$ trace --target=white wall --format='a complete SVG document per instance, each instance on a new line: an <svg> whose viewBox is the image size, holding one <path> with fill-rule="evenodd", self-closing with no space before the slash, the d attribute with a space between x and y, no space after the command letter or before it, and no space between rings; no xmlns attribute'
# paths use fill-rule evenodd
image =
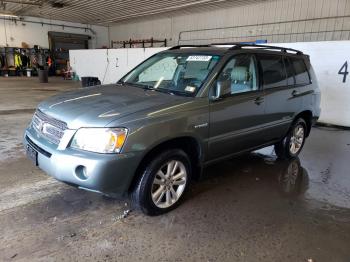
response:
<svg viewBox="0 0 350 262"><path fill-rule="evenodd" d="M69 53L71 66L73 70L79 77L79 78L87 76L98 77L102 84L106 84L115 83L130 70L152 55L161 51L165 50L165 48L132 48L130 49L110 49L88 50L70 50Z"/></svg>
<svg viewBox="0 0 350 262"><path fill-rule="evenodd" d="M100 48L104 46L109 47L108 28L100 26L94 26L83 24L64 22L60 21L43 19L28 17L24 17L24 21L17 21L17 22L0 19L0 46L5 46L7 45L13 47L21 47L21 42L26 42L31 48L34 45L38 45L44 48L49 48L48 35L48 31L82 34L89 35L93 38L89 42L89 48ZM91 28L96 34L94 34L89 30L85 31L84 29L58 26L44 25L27 22L25 20L63 25L70 26L68 25L86 28L87 27Z"/></svg>
<svg viewBox="0 0 350 262"><path fill-rule="evenodd" d="M242 27L231 29L213 30L187 33L183 33L181 44L207 43L229 41L254 41L257 39L265 39L269 42L299 42L337 40L350 40L350 0L271 0L253 4L248 4L240 6L235 6L202 12L182 14L170 14L166 17L155 16L150 18L146 18L138 22L132 22L119 24L111 27L110 32L110 40L148 39L152 37L156 39L161 39L168 38L170 45L178 44L178 36L181 31L198 29L233 26L242 26ZM248 26L248 25L260 24L257 26ZM310 21L305 21L305 19L314 19ZM261 25L267 23L273 23L268 25ZM192 39L205 39L202 41ZM324 19L328 17L334 18Z"/></svg>

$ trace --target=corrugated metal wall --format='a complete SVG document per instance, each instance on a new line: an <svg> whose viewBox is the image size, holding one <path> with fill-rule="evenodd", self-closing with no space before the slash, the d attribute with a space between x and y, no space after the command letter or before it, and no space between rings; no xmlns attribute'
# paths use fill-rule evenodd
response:
<svg viewBox="0 0 350 262"><path fill-rule="evenodd" d="M154 17L131 23L118 24L110 28L110 40L144 39L152 37L162 39L167 38L172 46L177 43L184 44L204 43L238 41L254 41L258 39L266 40L269 42L292 42L338 40L350 40L350 0L276 0L274 1L267 1L239 6L228 7L205 12L198 12L182 14L168 14L168 17Z"/></svg>

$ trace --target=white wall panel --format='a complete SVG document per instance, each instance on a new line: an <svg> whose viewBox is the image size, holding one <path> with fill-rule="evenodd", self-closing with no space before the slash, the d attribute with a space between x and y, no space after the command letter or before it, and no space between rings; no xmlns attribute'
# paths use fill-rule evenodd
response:
<svg viewBox="0 0 350 262"><path fill-rule="evenodd" d="M99 78L103 84L108 83L115 83L124 75L128 72L130 67L129 68L128 59L128 54L126 51L127 49L123 50L119 49L111 49L107 50L107 65L106 70L103 74L105 78Z"/></svg>
<svg viewBox="0 0 350 262"><path fill-rule="evenodd" d="M88 50L70 50L69 52L70 60L70 64L73 69L79 77L88 76L98 77L102 81L105 77L105 73L108 68L107 49L92 49Z"/></svg>
<svg viewBox="0 0 350 262"><path fill-rule="evenodd" d="M165 48L128 48L124 49L116 49L72 50L69 51L70 58L72 69L80 78L89 76L96 77L104 84L115 83L129 71L141 62L158 52L165 50Z"/></svg>

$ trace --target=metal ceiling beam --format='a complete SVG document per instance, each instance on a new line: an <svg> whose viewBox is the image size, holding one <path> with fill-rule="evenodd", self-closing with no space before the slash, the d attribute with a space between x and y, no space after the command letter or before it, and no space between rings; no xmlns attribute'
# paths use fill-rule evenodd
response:
<svg viewBox="0 0 350 262"><path fill-rule="evenodd" d="M51 23L45 22L41 22L29 20L19 20L15 18L13 20L12 18L0 17L0 20L5 20L13 22L15 21L16 22L29 23L43 25L55 26L65 28L67 28L82 29L86 31L90 31L93 35L96 35L96 32L91 28L87 26L86 27L69 25L63 24Z"/></svg>

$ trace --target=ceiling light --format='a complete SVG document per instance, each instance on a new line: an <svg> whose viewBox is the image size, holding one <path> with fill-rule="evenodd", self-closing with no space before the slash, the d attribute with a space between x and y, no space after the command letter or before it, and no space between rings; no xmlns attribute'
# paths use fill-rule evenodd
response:
<svg viewBox="0 0 350 262"><path fill-rule="evenodd" d="M5 14L1 13L0 12L0 17L16 18L18 18L18 16L17 15L9 14L3 13Z"/></svg>

